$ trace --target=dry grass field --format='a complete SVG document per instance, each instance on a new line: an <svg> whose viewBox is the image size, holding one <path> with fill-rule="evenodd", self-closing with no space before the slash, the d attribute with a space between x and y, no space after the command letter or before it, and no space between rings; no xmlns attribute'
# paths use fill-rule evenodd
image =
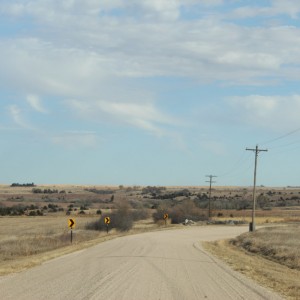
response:
<svg viewBox="0 0 300 300"><path fill-rule="evenodd" d="M257 231L253 233L249 233L242 235L235 239L230 242L237 247L240 247L248 251L262 256L268 259L279 263L287 266L290 268L300 270L300 225L288 225L290 226L270 227L264 228Z"/></svg>
<svg viewBox="0 0 300 300"><path fill-rule="evenodd" d="M243 273L247 276L268 287L280 293L289 299L300 299L300 224L293 225L270 227L260 229L253 233L247 233L240 236L233 240L227 241L220 241L212 243L205 243L205 248L232 266L236 270Z"/></svg>
<svg viewBox="0 0 300 300"><path fill-rule="evenodd" d="M68 227L68 217L60 215L62 216L25 217L0 217L0 275L6 274L12 271L16 271L35 264L37 256L55 250L67 247L71 245L70 238L70 230ZM96 232L83 230L88 218L84 217L75 217L76 226L73 231L74 235L73 236L74 246L84 242L98 238L100 234ZM95 220L96 216L91 218Z"/></svg>
<svg viewBox="0 0 300 300"><path fill-rule="evenodd" d="M165 229L164 220L158 220L155 225L150 215L161 206L172 208L180 206L184 208L184 203L193 202L197 209L203 216L207 215L207 201L208 187L146 187L100 186L54 185L43 185L32 187L0 185L0 209L19 206L26 207L22 214L18 216L11 212L4 216L0 216L0 275L16 272L47 260L103 241L121 235L121 233L113 230L109 233L90 230L85 230L86 223L98 220L100 216L95 213L101 209L102 213L111 212L118 207L119 203L125 200L133 210L146 209L149 213L150 219L134 222L134 226L127 234L149 230ZM267 206L257 210L256 224L287 223L300 222L300 188L284 188L280 189L263 187L258 187L258 194ZM215 187L212 192L212 199L211 203L213 219L218 221L227 220L240 220L246 223L251 221L251 210L248 206L242 209L240 203L251 203L251 188L227 187ZM70 230L67 223L69 218L75 219L77 225L73 231L73 245L70 244ZM40 211L44 216L29 216L31 212ZM172 228L171 222L169 218L167 228ZM288 240L281 240L280 243L286 244ZM33 189L39 189L40 193L35 193ZM31 209L32 204L36 207ZM223 204L226 209L222 208Z"/></svg>
<svg viewBox="0 0 300 300"><path fill-rule="evenodd" d="M0 276L20 271L31 267L53 258L75 251L82 249L113 238L128 234L133 234L148 231L165 229L164 224L154 224L152 219L138 221L129 232L122 233L112 230L109 233L90 230L85 230L85 225L90 222L99 220L99 216L93 215L83 215L71 216L75 221L76 225L73 231L73 242L71 245L70 234L70 229L68 226L68 216L61 214L56 215L37 217L0 217ZM167 228L177 227L169 224Z"/></svg>

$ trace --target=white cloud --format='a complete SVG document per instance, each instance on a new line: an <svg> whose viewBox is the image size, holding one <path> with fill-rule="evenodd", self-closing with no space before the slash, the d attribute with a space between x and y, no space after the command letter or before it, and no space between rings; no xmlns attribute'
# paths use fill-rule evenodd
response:
<svg viewBox="0 0 300 300"><path fill-rule="evenodd" d="M94 96L114 81L129 78L165 76L178 76L192 78L203 81L220 81L250 83L260 78L265 78L269 76L276 78L295 76L294 72L300 62L298 51L300 47L299 29L283 27L275 28L242 28L237 26L201 21L192 22L185 24L179 22L176 27L163 24L133 24L129 22L111 24L99 22L90 26L84 25L76 25L72 20L62 27L76 27L76 34L68 32L68 40L62 36L62 28L55 28L55 34L41 38L26 38L0 41L0 57L6 57L0 60L0 80L8 85L26 90L34 90L41 95L45 93L61 94L70 97L80 94L85 95L94 92ZM283 43L286 47L277 47Z"/></svg>
<svg viewBox="0 0 300 300"><path fill-rule="evenodd" d="M47 113L47 111L43 106L41 102L41 101L38 96L31 94L29 95L27 95L26 99L28 103L29 103L32 108L38 112L45 113Z"/></svg>
<svg viewBox="0 0 300 300"><path fill-rule="evenodd" d="M278 131L285 130L289 130L300 127L300 122L299 118L300 112L300 95L284 96L273 96L251 95L252 96L238 97L234 97L228 101L234 110L236 120L237 118L240 122L244 122L262 128L272 129Z"/></svg>
<svg viewBox="0 0 300 300"><path fill-rule="evenodd" d="M118 0L47 0L29 0L25 3L22 1L13 1L3 0L0 4L0 12L10 14L16 16L24 14L30 14L40 18L43 16L44 20L50 21L58 15L67 17L68 15L73 14L84 16L99 16L99 14L108 14L113 16L114 10L123 10L128 15L134 17L141 17L145 19L154 18L161 18L167 20L176 20L180 15L180 9L183 7L189 7L195 5L202 5L207 7L219 5L223 4L224 0L142 0L130 0L126 1Z"/></svg>
<svg viewBox="0 0 300 300"><path fill-rule="evenodd" d="M11 128L15 130L18 129L23 129L30 130L36 133L37 133L41 130L38 129L34 126L27 120L26 115L23 109L20 108L20 106L14 104L7 106L7 110L11 118L14 122L15 124L19 126L19 128Z"/></svg>
<svg viewBox="0 0 300 300"><path fill-rule="evenodd" d="M283 0L285 1L279 0L273 0L273 6L271 10L272 10L274 14L286 14L293 18L297 18L299 17L300 9L300 2L297 0Z"/></svg>
<svg viewBox="0 0 300 300"><path fill-rule="evenodd" d="M266 16L271 17L283 15L286 15L294 19L298 19L300 11L300 2L297 0L284 0L286 1L278 0L272 0L269 6L262 6L264 5L256 6L242 6L232 11L229 16L236 18L250 18L260 16Z"/></svg>
<svg viewBox="0 0 300 300"><path fill-rule="evenodd" d="M25 120L22 114L22 110L16 105L10 105L8 108L10 115L15 123L21 127L27 129L32 129L32 128Z"/></svg>
<svg viewBox="0 0 300 300"><path fill-rule="evenodd" d="M182 6L191 8L195 5L201 4L207 7L227 3L220 0L210 1L206 0L200 1L192 0L148 1L91 0L87 1L69 0L29 0L25 1L1 1L0 10L1 14L12 14L28 16L31 21L30 28L10 38L0 38L0 85L11 90L17 90L27 95L27 101L35 111L47 112L40 99L56 97L60 99L80 99L67 102L79 115L95 121L100 116L102 120L130 125L160 136L165 134L168 126L179 127L180 123L169 115L161 112L156 101L156 96L141 82L146 78L150 79L158 77L178 77L187 78L203 83L215 81L234 85L243 84L247 85L256 84L264 85L285 79L299 80L300 67L300 28L288 26L267 27L246 27L223 21L215 17L208 17L191 20L182 20L180 16ZM294 16L298 9L297 1L287 1L284 10L279 1L273 1L270 7L251 7L252 15L270 13L270 9L288 12ZM38 96L30 95L31 90L35 92ZM250 13L244 7L244 15ZM118 16L119 9L125 14ZM94 99L105 99L98 102ZM236 103L235 107L243 108Z"/></svg>
<svg viewBox="0 0 300 300"><path fill-rule="evenodd" d="M150 132L158 136L162 136L167 135L167 130L163 129L165 125L171 125L175 126L178 122L169 116L162 113L151 103L127 102L99 101L90 101L70 100L66 102L70 109L74 110L79 117L96 121L102 121L106 120L111 122L125 124Z"/></svg>

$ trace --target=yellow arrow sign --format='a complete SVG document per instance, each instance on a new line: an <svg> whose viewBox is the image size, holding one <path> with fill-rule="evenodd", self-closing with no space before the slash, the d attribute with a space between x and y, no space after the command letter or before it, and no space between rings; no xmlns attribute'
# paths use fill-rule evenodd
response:
<svg viewBox="0 0 300 300"><path fill-rule="evenodd" d="M110 217L105 217L104 222L105 220L105 224L110 224Z"/></svg>
<svg viewBox="0 0 300 300"><path fill-rule="evenodd" d="M74 226L75 228L75 220L73 219L69 219L68 222L68 226L72 229Z"/></svg>
<svg viewBox="0 0 300 300"><path fill-rule="evenodd" d="M168 214L166 213L165 212L164 217L165 220L168 219Z"/></svg>

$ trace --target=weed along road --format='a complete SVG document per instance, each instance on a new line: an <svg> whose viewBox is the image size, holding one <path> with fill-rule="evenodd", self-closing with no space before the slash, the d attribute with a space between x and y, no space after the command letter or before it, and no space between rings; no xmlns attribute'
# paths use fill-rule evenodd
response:
<svg viewBox="0 0 300 300"><path fill-rule="evenodd" d="M207 299L281 299L281 297L263 288L232 270L205 252L201 246L201 241L220 239L232 237L247 231L248 227L220 226L205 226L162 231L126 236L108 241L88 249L79 251L53 260L23 272L0 278L1 299L39 299L81 299L104 299L153 300L158 299L167 300L176 299L180 300Z"/></svg>

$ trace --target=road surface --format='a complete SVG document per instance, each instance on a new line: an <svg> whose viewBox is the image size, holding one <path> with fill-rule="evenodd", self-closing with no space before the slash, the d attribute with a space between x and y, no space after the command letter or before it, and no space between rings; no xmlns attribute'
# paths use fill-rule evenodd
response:
<svg viewBox="0 0 300 300"><path fill-rule="evenodd" d="M191 227L182 229L161 231L127 236L108 241L88 249L83 250L61 257L20 273L7 276L0 278L0 296L2 300L15 299L37 300L48 299L64 299L79 300L83 299L154 300L159 299L164 300L223 299L281 299L279 296L263 288L234 271L204 251L201 246L201 241L233 237L248 230L248 227L222 226L204 226L202 227Z"/></svg>

